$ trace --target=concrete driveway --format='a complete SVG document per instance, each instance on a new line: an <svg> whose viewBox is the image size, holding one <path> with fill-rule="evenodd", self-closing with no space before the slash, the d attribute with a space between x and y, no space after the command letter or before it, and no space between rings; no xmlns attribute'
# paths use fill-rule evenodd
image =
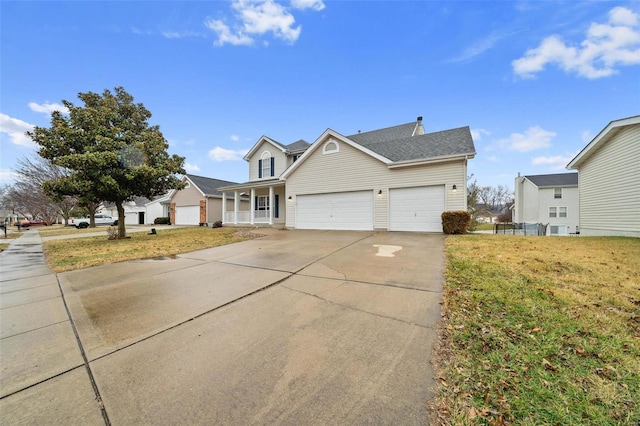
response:
<svg viewBox="0 0 640 426"><path fill-rule="evenodd" d="M8 339L3 340L2 398L0 408L3 423L15 420L99 424L343 424L428 424L426 406L434 383L429 362L439 317L444 257L442 234L258 230L266 237L160 260L135 261L58 274L57 278L71 321L65 322L65 309L55 308L60 320L42 328L37 338L59 342L49 349L57 355L56 368L33 367L31 360L6 357ZM76 354L60 348L77 345ZM62 393L57 404L51 404L51 398ZM76 343L67 330L76 329ZM8 336L22 336L13 329ZM7 360L17 364L6 367Z"/></svg>

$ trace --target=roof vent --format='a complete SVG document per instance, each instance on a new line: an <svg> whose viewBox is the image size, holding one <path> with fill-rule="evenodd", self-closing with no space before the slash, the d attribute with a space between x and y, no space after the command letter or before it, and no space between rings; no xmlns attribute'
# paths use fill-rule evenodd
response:
<svg viewBox="0 0 640 426"><path fill-rule="evenodd" d="M423 127L422 121L423 117L422 116L418 116L416 125L412 134L412 136L421 135L425 134L424 125Z"/></svg>

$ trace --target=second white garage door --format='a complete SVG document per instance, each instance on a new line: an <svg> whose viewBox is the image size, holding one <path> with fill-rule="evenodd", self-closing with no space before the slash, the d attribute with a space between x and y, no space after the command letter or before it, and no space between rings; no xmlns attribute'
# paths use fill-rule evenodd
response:
<svg viewBox="0 0 640 426"><path fill-rule="evenodd" d="M373 230L373 191L357 191L351 192L305 195L297 195L296 228L301 229L353 230Z"/></svg>
<svg viewBox="0 0 640 426"><path fill-rule="evenodd" d="M396 231L442 232L442 228L441 215L444 210L444 186L434 186L390 189L390 231Z"/></svg>
<svg viewBox="0 0 640 426"><path fill-rule="evenodd" d="M200 206L182 206L180 207L176 207L175 224L178 225L198 225L200 217Z"/></svg>

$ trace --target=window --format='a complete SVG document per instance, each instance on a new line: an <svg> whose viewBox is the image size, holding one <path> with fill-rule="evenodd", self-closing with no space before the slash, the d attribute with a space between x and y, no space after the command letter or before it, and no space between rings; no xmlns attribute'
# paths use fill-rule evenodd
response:
<svg viewBox="0 0 640 426"><path fill-rule="evenodd" d="M557 208L555 207L549 207L549 216L550 218L554 218L557 217Z"/></svg>
<svg viewBox="0 0 640 426"><path fill-rule="evenodd" d="M552 235L556 235L565 234L565 227L563 226L552 226L554 225L550 226L550 234Z"/></svg>
<svg viewBox="0 0 640 426"><path fill-rule="evenodd" d="M269 197L267 196L257 196L256 210L264 211L268 211L269 209Z"/></svg>
<svg viewBox="0 0 640 426"><path fill-rule="evenodd" d="M562 197L562 188L554 188L554 199L561 199Z"/></svg>
<svg viewBox="0 0 640 426"><path fill-rule="evenodd" d="M564 218L568 217L567 216L567 207L559 207L559 217Z"/></svg>
<svg viewBox="0 0 640 426"><path fill-rule="evenodd" d="M293 162L297 161L299 157L299 155L293 155Z"/></svg>
<svg viewBox="0 0 640 426"><path fill-rule="evenodd" d="M267 150L261 156L258 162L258 178L274 177L275 159Z"/></svg>
<svg viewBox="0 0 640 426"><path fill-rule="evenodd" d="M337 142L332 140L329 141L324 144L323 149L323 154L325 154L339 152L339 146Z"/></svg>

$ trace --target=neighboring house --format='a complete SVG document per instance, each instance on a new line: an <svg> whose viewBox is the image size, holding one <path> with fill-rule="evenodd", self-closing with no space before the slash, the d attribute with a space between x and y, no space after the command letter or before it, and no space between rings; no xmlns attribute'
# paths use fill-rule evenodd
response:
<svg viewBox="0 0 640 426"><path fill-rule="evenodd" d="M235 183L227 181L187 174L181 179L185 184L185 188L181 190L173 192L170 201L170 220L172 224L183 225L194 225L211 224L222 220L223 203L227 204L225 209L230 210L236 208L240 211L248 211L249 207L249 201L239 193L235 201L232 196L227 196L224 200L222 193L217 189L223 186L233 185Z"/></svg>
<svg viewBox="0 0 640 426"><path fill-rule="evenodd" d="M268 224L300 229L376 230L442 232L441 213L448 210L466 210L467 161L475 156L475 149L469 128L465 127L425 134L421 116L417 121L392 127L345 136L329 128L311 144L301 141L286 145L265 136L261 137L244 158L249 164L249 182L221 188L224 198L249 192L251 206L248 212L240 212L237 208L225 209L224 224Z"/></svg>
<svg viewBox="0 0 640 426"><path fill-rule="evenodd" d="M514 223L527 223L531 224L538 223L547 225L547 235L565 235L574 234L579 231L578 224L579 213L578 192L578 173L563 173L543 175L519 176L515 179L515 200L512 209Z"/></svg>
<svg viewBox="0 0 640 426"><path fill-rule="evenodd" d="M499 217L509 211L510 206L508 205L492 208L491 206L484 204L476 204L476 221L483 223L497 223Z"/></svg>
<svg viewBox="0 0 640 426"><path fill-rule="evenodd" d="M594 236L625 236L640 237L640 115L628 118L612 121L567 165L568 169L579 170L580 215L579 221L581 235Z"/></svg>
<svg viewBox="0 0 640 426"><path fill-rule="evenodd" d="M149 202L149 199L142 197L136 197L134 200L123 203L123 206L125 214L125 224L130 225L153 223L148 221L147 215L147 211L145 204ZM104 205L100 212L117 219L118 217L118 213L116 205L112 203L109 203Z"/></svg>

